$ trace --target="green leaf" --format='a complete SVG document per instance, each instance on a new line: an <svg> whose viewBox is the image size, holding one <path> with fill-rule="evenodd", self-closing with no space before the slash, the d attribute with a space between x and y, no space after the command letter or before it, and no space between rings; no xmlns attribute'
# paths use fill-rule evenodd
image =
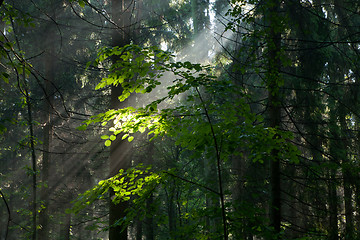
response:
<svg viewBox="0 0 360 240"><path fill-rule="evenodd" d="M76 128L78 130L83 131L87 129L87 125L83 124L85 125L82 125Z"/></svg>
<svg viewBox="0 0 360 240"><path fill-rule="evenodd" d="M84 8L85 6L85 2L82 0L78 0L78 5L79 3L80 7Z"/></svg>
<svg viewBox="0 0 360 240"><path fill-rule="evenodd" d="M106 140L107 139L110 137L107 135L102 135L101 138L102 139Z"/></svg>
<svg viewBox="0 0 360 240"><path fill-rule="evenodd" d="M131 136L129 138L128 136L128 141L131 142L132 142L134 138L135 137Z"/></svg>
<svg viewBox="0 0 360 240"><path fill-rule="evenodd" d="M125 134L122 136L122 140L126 139L129 135L130 134Z"/></svg>
<svg viewBox="0 0 360 240"><path fill-rule="evenodd" d="M0 134L4 134L7 130L7 129L4 125L0 124Z"/></svg>
<svg viewBox="0 0 360 240"><path fill-rule="evenodd" d="M106 140L105 142L105 146L107 146L107 147L111 146L111 140Z"/></svg>
<svg viewBox="0 0 360 240"><path fill-rule="evenodd" d="M8 79L10 75L8 73L4 72L3 71L2 76L3 80L7 83L9 83L9 79Z"/></svg>

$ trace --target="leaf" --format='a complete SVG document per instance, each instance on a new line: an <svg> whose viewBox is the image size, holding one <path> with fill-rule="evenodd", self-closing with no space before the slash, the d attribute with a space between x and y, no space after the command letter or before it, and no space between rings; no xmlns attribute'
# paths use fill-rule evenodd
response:
<svg viewBox="0 0 360 240"><path fill-rule="evenodd" d="M122 140L126 139L129 135L130 134L125 134L122 136Z"/></svg>
<svg viewBox="0 0 360 240"><path fill-rule="evenodd" d="M111 141L110 140L106 140L105 142L105 146L109 147L110 145L111 147Z"/></svg>
<svg viewBox="0 0 360 240"><path fill-rule="evenodd" d="M140 133L144 133L146 129L145 127L139 127L139 130L138 130Z"/></svg>
<svg viewBox="0 0 360 240"><path fill-rule="evenodd" d="M85 6L85 2L82 0L78 0L78 3L80 7L84 8Z"/></svg>
<svg viewBox="0 0 360 240"><path fill-rule="evenodd" d="M102 139L106 140L107 139L110 137L107 135L102 135L101 138Z"/></svg>
<svg viewBox="0 0 360 240"><path fill-rule="evenodd" d="M0 134L2 134L6 132L7 130L7 129L4 125L0 124Z"/></svg>
<svg viewBox="0 0 360 240"><path fill-rule="evenodd" d="M87 129L87 125L83 124L85 125L82 125L76 128L78 130L83 131Z"/></svg>
<svg viewBox="0 0 360 240"><path fill-rule="evenodd" d="M135 137L131 136L129 138L128 136L128 141L131 142L132 142L134 138Z"/></svg>
<svg viewBox="0 0 360 240"><path fill-rule="evenodd" d="M9 83L9 79L8 79L10 75L8 73L4 72L3 71L2 76L3 80L7 83Z"/></svg>

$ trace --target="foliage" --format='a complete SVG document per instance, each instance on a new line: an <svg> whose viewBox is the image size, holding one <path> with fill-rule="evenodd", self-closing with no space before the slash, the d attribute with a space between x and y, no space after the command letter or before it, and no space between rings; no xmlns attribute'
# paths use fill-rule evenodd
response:
<svg viewBox="0 0 360 240"><path fill-rule="evenodd" d="M2 2L2 33L0 37L0 132L1 188L13 209L8 213L3 207L0 212L9 216L9 238L29 237L42 228L39 224L31 229L30 223L39 222L34 215L48 211L52 234L65 229L71 238L78 238L87 229L88 239L96 239L95 230L106 231L116 225L129 226L130 231L148 239L218 239L230 236L234 239L341 239L352 240L358 237L360 191L359 178L359 47L359 14L352 10L360 8L358 1L260 1L256 0L176 1L158 0L132 1L132 26L118 26L110 15L111 1L70 0L66 1L26 1ZM84 191L88 183L103 177L108 169L104 164L109 147L123 140L131 141L133 156L128 158L133 166L102 182L79 196L69 212L77 216L62 213L73 196ZM281 191L281 230L274 234L271 218L273 172L269 164L279 162L278 186ZM112 200L116 205L122 201L129 202L126 216L110 227L106 219L110 192L116 192ZM45 175L42 168L29 167L31 148L34 153L33 166L44 166L39 154L46 152L52 156L50 182L34 179L31 192L28 178ZM137 34L128 41L134 43L123 47L107 48L110 32L123 32L128 27ZM202 56L217 55L210 65L202 65L189 60L179 60L180 49L189 44L191 50L184 55L201 61ZM108 105L108 96L114 88L121 89L120 105L125 107L104 112ZM53 131L48 149L42 148L44 128L51 125ZM31 194L47 189L51 204L47 207L41 196L30 199ZM214 33L223 51L218 52L210 39ZM94 115L77 129L88 131L80 133L72 131L89 115ZM278 109L278 123L273 125L271 112ZM54 101L49 110L43 110L50 96ZM148 238L149 226L156 235ZM218 18L225 30L218 26L214 17ZM58 232L52 238L67 235ZM139 163L152 164L152 168L143 166ZM46 113L54 119L44 120ZM205 55L196 51L203 48ZM86 68L85 63L95 58ZM29 134L30 126L35 131ZM5 226L5 218L0 222Z"/></svg>
<svg viewBox="0 0 360 240"><path fill-rule="evenodd" d="M108 77L102 79L96 88L121 85L123 92L119 99L124 102L133 92L142 93L149 93L161 84L161 76L166 72L171 72L174 78L173 85L167 86L167 95L155 100L143 107L134 108L132 106L120 109L113 109L93 117L80 127L81 131L86 128L89 124L101 122L104 127L108 122L113 121L113 126L108 129L113 134L101 136L106 146L110 146L117 136L122 133L122 139L133 140L133 134L137 132L143 133L148 129L148 135L153 134L152 139L166 134L178 138L176 143L187 149L192 150L204 151L205 146L213 145L214 138L221 143L221 148L225 158L234 153L237 146L247 144L249 149L252 153L251 158L255 161L263 161L274 148L278 149L283 159L287 159L291 162L296 161L298 152L295 147L286 141L292 138L291 133L269 128L265 128L262 123L262 118L251 113L242 89L235 85L231 81L223 80L219 81L212 73L212 67L188 62L170 62L171 54L162 51L154 47L142 49L135 45L128 45L124 47L106 48L101 51L96 62L98 64L115 55L120 59L110 66ZM178 104L172 108L158 107L165 102L169 107L173 105L171 101L180 96L184 98L184 105ZM214 136L211 136L211 127L214 131ZM283 136L274 140L275 135Z"/></svg>
<svg viewBox="0 0 360 240"><path fill-rule="evenodd" d="M122 201L128 201L134 196L139 197L135 199L135 203L140 200L147 197L160 182L163 181L163 173L154 173L150 172L151 167L145 167L140 165L128 169L127 170L121 169L118 174L110 178L101 181L93 188L80 195L76 200L72 208L68 210L69 214L71 212L77 214L86 207L91 204L98 200L105 199L107 198L110 189L115 192L115 197L111 200L116 204Z"/></svg>
<svg viewBox="0 0 360 240"><path fill-rule="evenodd" d="M109 68L109 74L98 84L97 89L109 86L122 86L123 94L119 97L119 101L125 101L133 92L145 94L149 93L162 84L166 84L167 94L163 97L159 98L142 107L135 107L131 106L119 109L113 109L93 117L84 124L80 129L84 129L91 124L101 122L104 127L109 122L114 122L109 129L111 135L102 135L106 146L110 146L117 136L122 136L122 140L133 141L135 132L146 133L153 136L150 141L158 137L168 136L174 138L181 148L193 152L192 158L196 159L203 155L209 159L217 159L217 167L221 172L222 165L235 155L247 155L252 161L264 163L265 159L269 159L273 150L277 149L280 158L292 163L296 163L299 152L289 141L292 137L291 133L272 128L265 127L261 117L251 113L246 94L240 87L227 80L219 80L213 75L211 67L187 62L171 62L171 54L153 47L149 48L141 48L135 45L128 45L124 47L106 48L101 51L95 64L106 66L107 58L117 59ZM120 181L116 177L103 182L86 194L85 200L75 203L79 207L89 204L106 192L110 187L114 188L116 196L115 200L131 200L125 195L137 195L141 198L144 194L132 187L127 191L128 185L124 184L121 191L116 183L124 183L125 179ZM171 72L173 79L171 84L164 83L163 74ZM155 183L141 180L142 184L153 184ZM224 193L219 191L218 195L222 197ZM132 184L136 183L131 179ZM133 170L129 170L131 175ZM200 236L205 237L204 233Z"/></svg>

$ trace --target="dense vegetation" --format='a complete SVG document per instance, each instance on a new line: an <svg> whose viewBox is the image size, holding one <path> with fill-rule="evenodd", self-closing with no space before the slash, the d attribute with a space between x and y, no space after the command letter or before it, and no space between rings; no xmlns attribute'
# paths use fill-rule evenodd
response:
<svg viewBox="0 0 360 240"><path fill-rule="evenodd" d="M108 239L113 240L140 239L302 239L351 240L360 239L360 130L360 79L360 2L353 0L288 0L184 0L180 1L152 0L38 0L10 1L1 1L0 70L0 174L1 218L0 239Z"/></svg>

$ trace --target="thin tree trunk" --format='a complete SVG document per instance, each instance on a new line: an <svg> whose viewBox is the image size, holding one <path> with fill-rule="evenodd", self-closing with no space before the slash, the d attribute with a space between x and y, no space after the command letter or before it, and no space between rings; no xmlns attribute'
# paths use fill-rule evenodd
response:
<svg viewBox="0 0 360 240"><path fill-rule="evenodd" d="M155 225L154 224L154 220L152 216L153 215L147 214L147 217L145 219L146 226L146 230L145 234L146 238L144 239L149 240L154 240L155 238L154 233L154 229ZM146 202L147 209L149 209L153 208L153 194L151 194L148 198Z"/></svg>
<svg viewBox="0 0 360 240"><path fill-rule="evenodd" d="M153 240L155 239L154 230L155 226L154 221L152 210L154 208L153 203L154 197L152 193L148 196L148 197L146 201L146 207L147 211L149 211L146 215L144 222L145 228L145 239L148 240ZM155 147L154 142L155 141L150 141L148 147L146 151L147 156L145 159L144 163L145 165L149 165L153 164L154 160ZM152 134L150 137L148 134L148 139L152 138Z"/></svg>
<svg viewBox="0 0 360 240"><path fill-rule="evenodd" d="M281 35L279 23L279 13L281 1L277 0L268 0L269 11L268 15L269 26L269 30L267 42L268 46L268 67L266 80L268 85L268 102L270 127L276 129L280 129L281 121L281 102L279 90L280 74L279 74L281 66L280 56L281 48ZM279 152L276 148L271 151L270 164L270 225L274 228L274 232L278 239L280 238L281 224L281 188L280 173L281 175ZM275 140L279 137L281 137L276 134L273 139Z"/></svg>
<svg viewBox="0 0 360 240"><path fill-rule="evenodd" d="M33 169L32 178L32 188L33 200L32 198L33 204L32 202L33 206L32 212L33 216L32 217L32 232L33 230L32 236L32 240L36 240L37 236L37 184L37 167L35 149L35 141L33 127L32 110L30 96L28 90L26 89L27 110L28 112L28 120L30 136L31 157L32 163L32 171Z"/></svg>
<svg viewBox="0 0 360 240"><path fill-rule="evenodd" d="M354 238L354 218L353 213L354 211L352 201L352 195L353 193L351 183L351 172L348 168L350 167L346 165L344 166L343 167L343 184L344 192L345 212L345 218L346 222L345 227L345 240L353 240Z"/></svg>
<svg viewBox="0 0 360 240"><path fill-rule="evenodd" d="M142 224L143 222L139 219L137 219L136 222L136 235L135 239L138 240L142 240L143 232L143 224Z"/></svg>
<svg viewBox="0 0 360 240"><path fill-rule="evenodd" d="M54 87L53 87L55 75L55 60L52 55L54 52L52 46L50 52L45 58L45 101L44 116L43 125L44 123L43 132L43 152L42 161L41 180L42 184L40 192L40 197L42 208L39 214L39 222L40 226L38 238L40 240L45 240L49 238L49 193L48 189L51 159L52 144L53 130L53 118L54 96Z"/></svg>
<svg viewBox="0 0 360 240"><path fill-rule="evenodd" d="M332 165L329 171L329 200L328 198L329 204L329 240L339 240L338 232L339 230L338 225L338 203L337 186L338 188L337 177L338 167L340 163L340 159L338 159L342 157L337 153L341 150L338 146L339 136L339 128L337 124L337 117L336 104L334 99L329 98L328 105L331 110L329 114L330 124L329 126L330 132L329 152L331 157L329 160ZM332 73L330 77L333 84L337 78L336 74ZM335 92L336 90L333 86L330 92Z"/></svg>
<svg viewBox="0 0 360 240"><path fill-rule="evenodd" d="M336 181L336 170L332 169L330 170L329 187L329 240L338 240L338 220L337 216L338 210L337 200Z"/></svg>
<svg viewBox="0 0 360 240"><path fill-rule="evenodd" d="M167 205L168 203L167 209L168 207L168 223L171 239L178 239L177 234L177 229L176 218L177 220L176 211L176 205L174 200L176 188L175 183L175 181L173 181L172 187L171 185L167 196L168 201Z"/></svg>
<svg viewBox="0 0 360 240"><path fill-rule="evenodd" d="M352 188L352 178L351 163L348 156L347 151L347 144L346 140L341 140L340 146L342 154L341 153L342 161L342 169L341 167L343 178L344 199L345 209L345 235L344 240L354 240L354 229L353 202L352 198L353 193ZM341 125L341 138L347 137L343 133L347 131L347 129L344 108L338 110L340 112L339 117L341 122L340 127Z"/></svg>
<svg viewBox="0 0 360 240"><path fill-rule="evenodd" d="M25 74L26 66L26 62L23 62L23 71L21 75L16 71L17 73L18 82L20 91L23 86L26 100L27 112L27 118L28 116L27 123L29 128L30 140L31 164L32 162L32 230L32 240L36 240L37 236L37 168L35 148L35 139L33 127L32 106L32 102L30 96L30 90L28 85L26 81L26 72ZM1 194L5 201L9 216L6 230L5 239L7 238L9 227L10 219L11 221L10 214L10 209L4 197L1 192ZM15 39L19 52L22 51L19 41L15 33ZM11 23L14 30L16 33L16 29L11 15L10 14ZM0 6L4 2L0 1Z"/></svg>

